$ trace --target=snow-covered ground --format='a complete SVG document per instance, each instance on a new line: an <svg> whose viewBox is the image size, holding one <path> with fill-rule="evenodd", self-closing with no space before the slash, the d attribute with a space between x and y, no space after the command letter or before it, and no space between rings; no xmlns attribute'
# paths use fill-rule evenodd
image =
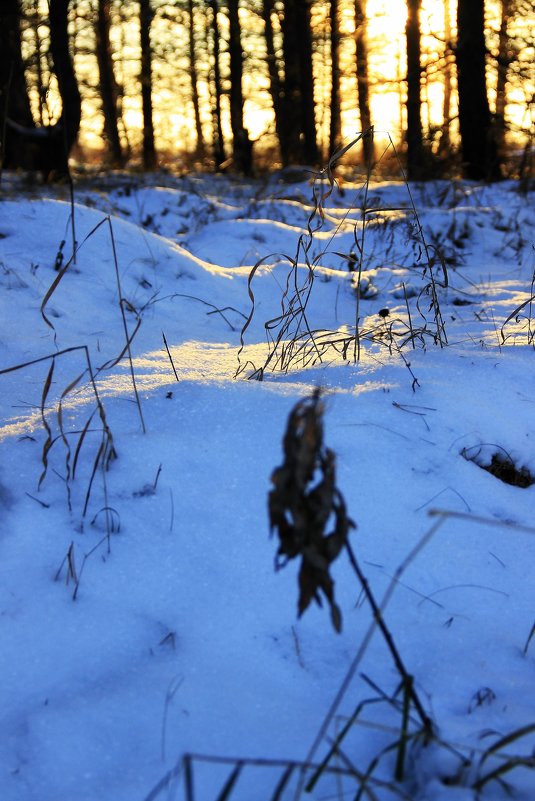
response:
<svg viewBox="0 0 535 801"><path fill-rule="evenodd" d="M535 364L530 303L534 270L534 195L521 195L512 182L488 188L456 182L407 187L401 182L365 186L347 181L326 200L323 220L312 214L312 185L271 179L241 182L222 177L113 177L76 186L73 221L67 190L23 191L4 176L0 212L0 800L5 801L221 800L236 758L246 762L228 797L245 801L294 798L312 774L293 773L279 796L275 792L288 760L322 762L340 731L344 733L324 772L307 799L354 798L369 769L362 798L467 801L505 798L504 780L523 801L535 798L535 639L528 641L534 622L535 486L511 486L480 467L511 460L525 479L535 472ZM337 455L337 483L357 528L349 539L433 730L425 739L420 713L410 701L405 725L400 674L344 551L331 568L344 629L335 633L327 609L315 605L297 620L297 559L275 573L276 538L270 538L266 504L271 472L282 462L282 438L293 406L322 387L326 445ZM211 757L183 762L184 753ZM438 248L449 271L445 285Z"/></svg>

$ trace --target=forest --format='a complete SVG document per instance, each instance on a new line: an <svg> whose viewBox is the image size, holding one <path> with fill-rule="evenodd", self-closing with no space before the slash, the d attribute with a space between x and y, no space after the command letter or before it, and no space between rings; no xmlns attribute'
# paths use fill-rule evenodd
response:
<svg viewBox="0 0 535 801"><path fill-rule="evenodd" d="M533 3L529 0L388 0L195 0L119 2L112 0L4 0L0 10L0 119L2 166L37 171L47 178L66 169L69 157L79 167L121 168L128 164L147 170L162 166L178 172L192 167L245 175L291 165L321 166L359 134L363 137L357 158L364 167L384 157L385 141L391 141L411 180L458 176L476 180L525 177L530 168L534 86Z"/></svg>
<svg viewBox="0 0 535 801"><path fill-rule="evenodd" d="M532 801L535 797L535 518L535 185L533 180L534 8L526 0L0 0L0 801Z"/></svg>

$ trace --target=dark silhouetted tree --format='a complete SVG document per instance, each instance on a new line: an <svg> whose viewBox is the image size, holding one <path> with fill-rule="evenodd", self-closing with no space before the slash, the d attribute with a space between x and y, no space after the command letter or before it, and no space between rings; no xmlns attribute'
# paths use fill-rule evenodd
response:
<svg viewBox="0 0 535 801"><path fill-rule="evenodd" d="M339 14L340 12L338 0L331 0L330 5L330 40L331 70L331 91L330 114L329 147L329 153L332 154L340 148L341 144L341 102L340 79L340 33Z"/></svg>
<svg viewBox="0 0 535 801"><path fill-rule="evenodd" d="M464 177L474 180L498 180L501 176L498 162L495 129L492 123L487 93L485 66L486 50L484 27L484 0L458 0L457 15L458 38L455 52L456 56L459 110L459 117L463 170Z"/></svg>
<svg viewBox="0 0 535 801"><path fill-rule="evenodd" d="M303 153L305 161L310 164L317 164L319 160L319 153L317 144L314 90L314 76L312 54L311 9L313 0L297 0L296 4L297 18L297 27L299 34L297 41L299 55L301 102L301 125L303 140Z"/></svg>
<svg viewBox="0 0 535 801"><path fill-rule="evenodd" d="M369 132L362 140L365 165L371 165L374 159L374 146L373 135L371 131L372 125L369 90L369 76L367 30L367 13L366 0L355 0L355 22L356 56L357 90L359 114L362 133Z"/></svg>
<svg viewBox="0 0 535 801"><path fill-rule="evenodd" d="M142 156L144 169L151 170L155 168L157 164L154 134L152 92L152 53L150 37L151 26L154 14L150 0L140 0L139 8L141 63L140 77L142 101L143 128Z"/></svg>
<svg viewBox="0 0 535 801"><path fill-rule="evenodd" d="M188 0L187 5L188 31L188 47L189 69L191 84L192 100L195 124L196 136L196 157L203 161L205 155L205 145L200 112L200 107L198 87L197 60L195 36L195 25L194 4L193 0Z"/></svg>
<svg viewBox="0 0 535 801"><path fill-rule="evenodd" d="M310 163L317 163L319 159L316 137L316 129L314 95L314 80L312 64L312 40L310 22L310 0L284 0L284 8L282 22L284 74L282 112L283 135L280 143L283 165Z"/></svg>
<svg viewBox="0 0 535 801"><path fill-rule="evenodd" d="M239 12L239 0L228 0L229 30L230 82L230 117L233 140L233 162L235 170L246 175L252 174L252 146L248 132L244 127L243 114L244 101L242 84L243 78L243 58Z"/></svg>
<svg viewBox="0 0 535 801"><path fill-rule="evenodd" d="M81 117L81 98L69 50L68 19L69 0L49 0L50 48L53 70L55 74L62 103L60 117L54 125L36 127L31 112L25 80L24 65L21 53L21 39L20 30L21 8L17 0L4 0L0 5L0 111L3 166L40 171L46 181L52 174L68 174L68 156L77 138Z"/></svg>
<svg viewBox="0 0 535 801"><path fill-rule="evenodd" d="M225 163L226 159L222 123L222 94L223 96L220 65L220 34L218 22L219 5L218 0L207 0L211 11L210 28L211 72L210 79L211 108L213 132L213 148L216 171Z"/></svg>
<svg viewBox="0 0 535 801"><path fill-rule="evenodd" d="M272 103L275 121L275 129L278 140L281 153L288 150L285 139L286 133L286 127L283 119L284 91L279 70L279 61L275 49L275 44L273 24L272 19L274 12L274 0L262 0L261 13L264 24L264 34L266 46L266 53L269 81L269 91Z"/></svg>
<svg viewBox="0 0 535 801"><path fill-rule="evenodd" d="M407 172L409 180L418 180L424 178L424 156L421 111L421 39L420 20L421 0L407 0L408 13L406 27L407 67L407 129L406 133L407 153Z"/></svg>
<svg viewBox="0 0 535 801"><path fill-rule="evenodd" d="M110 36L111 21L110 16L110 0L98 0L97 17L95 26L96 52L99 71L99 89L101 98L104 121L104 135L112 164L119 167L124 163L124 159L118 127L118 89L114 73Z"/></svg>

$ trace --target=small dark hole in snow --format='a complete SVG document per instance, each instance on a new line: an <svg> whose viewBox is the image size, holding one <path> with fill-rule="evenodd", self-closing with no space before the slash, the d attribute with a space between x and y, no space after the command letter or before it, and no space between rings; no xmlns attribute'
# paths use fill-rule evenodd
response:
<svg viewBox="0 0 535 801"><path fill-rule="evenodd" d="M517 467L510 455L506 453L496 452L492 454L490 462L482 456L481 449L469 448L463 448L461 454L464 458L473 463L505 483L521 488L527 488L535 484L535 477L526 466Z"/></svg>

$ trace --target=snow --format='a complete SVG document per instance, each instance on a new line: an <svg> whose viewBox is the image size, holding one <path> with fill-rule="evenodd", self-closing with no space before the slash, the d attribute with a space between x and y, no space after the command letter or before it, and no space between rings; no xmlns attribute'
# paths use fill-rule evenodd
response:
<svg viewBox="0 0 535 801"><path fill-rule="evenodd" d="M195 800L216 801L236 759L271 760L278 764L247 764L229 797L251 801L272 799L286 760L321 762L344 723L365 699L381 700L364 706L329 766L366 771L374 756L401 737L402 708L389 701L401 679L345 554L332 565L344 631L334 632L326 608L312 607L297 621L297 560L275 573L276 541L268 536L267 503L271 472L282 462L282 438L291 408L321 385L325 404L325 442L337 455L337 482L357 527L351 543L387 624L437 735L431 741L410 740L402 783L393 783L397 749L386 753L374 769L369 798L449 801L505 798L500 782L477 783L511 756L532 762L503 774L520 800L534 798L533 730L498 744L499 739L535 722L534 641L525 647L535 619L532 567L535 554L534 487L510 486L481 468L498 451L535 474L533 343L529 302L533 289L533 194L521 195L513 182L490 187L440 182L407 187L400 181L369 186L368 205L377 209L361 232L363 185L348 181L328 199L322 228L307 239L307 222L313 210L311 182L289 185L273 178L246 182L223 177L154 175L143 179L116 176L75 186L74 229L78 249L73 259L71 205L65 188L27 191L5 176L0 212L0 662L1 688L0 797L5 801L120 801L185 798L183 754L205 755L193 763ZM301 236L297 283L315 273L306 313L311 329L351 336L355 322L355 294L350 252L364 243L360 328L366 332L358 364L327 347L321 361L303 368L296 359L286 372L265 369L262 381L246 380L269 354L264 324L277 317ZM449 288L437 288L448 343L436 344L428 294L419 299L426 329L414 346L401 335L389 343L387 328L408 333L407 303L416 327L425 325L416 305L427 280L416 218L431 250L440 246L449 268ZM307 798L356 797L356 778L325 773ZM310 750L347 674L351 674L320 743ZM126 352L122 313L131 339L136 396ZM298 775L294 775L282 798L295 798ZM410 732L422 727L411 705ZM110 459L105 472L98 460L104 446Z"/></svg>

